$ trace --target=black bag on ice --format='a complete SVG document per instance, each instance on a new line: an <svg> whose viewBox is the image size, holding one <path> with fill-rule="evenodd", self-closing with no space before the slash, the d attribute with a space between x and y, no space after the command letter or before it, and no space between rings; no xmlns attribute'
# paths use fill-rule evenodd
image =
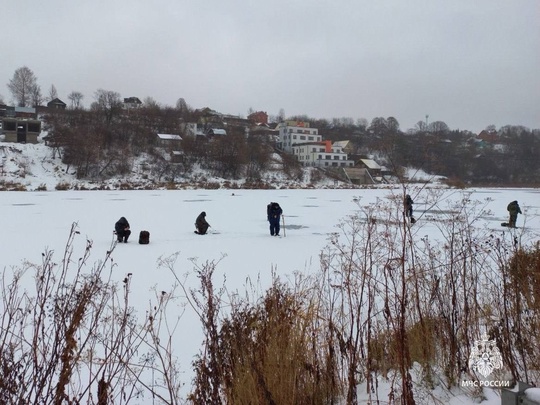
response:
<svg viewBox="0 0 540 405"><path fill-rule="evenodd" d="M139 244L149 244L150 237L150 233L148 231L144 230L140 232L139 239Z"/></svg>

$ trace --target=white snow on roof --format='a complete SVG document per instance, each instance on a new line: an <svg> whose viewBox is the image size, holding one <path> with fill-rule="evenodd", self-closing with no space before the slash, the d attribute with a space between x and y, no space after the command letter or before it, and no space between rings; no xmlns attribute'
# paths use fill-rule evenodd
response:
<svg viewBox="0 0 540 405"><path fill-rule="evenodd" d="M345 141L337 141L333 143L333 146L344 148L346 147L349 142L348 140L343 140Z"/></svg>
<svg viewBox="0 0 540 405"><path fill-rule="evenodd" d="M158 134L158 137L163 140L182 140L181 136L180 135L172 134Z"/></svg>
<svg viewBox="0 0 540 405"><path fill-rule="evenodd" d="M382 167L373 160L369 159L360 159L366 166L369 169L376 170L380 170L381 168Z"/></svg>

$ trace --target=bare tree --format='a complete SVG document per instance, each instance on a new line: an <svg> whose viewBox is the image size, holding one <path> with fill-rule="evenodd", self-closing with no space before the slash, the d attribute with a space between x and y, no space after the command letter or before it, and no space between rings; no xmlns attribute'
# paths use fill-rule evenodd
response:
<svg viewBox="0 0 540 405"><path fill-rule="evenodd" d="M363 131L365 131L369 124L368 125L368 120L365 118L358 118L356 122L356 126L357 126Z"/></svg>
<svg viewBox="0 0 540 405"><path fill-rule="evenodd" d="M421 120L416 123L415 128L418 132L427 132L428 128L428 127L425 121Z"/></svg>
<svg viewBox="0 0 540 405"><path fill-rule="evenodd" d="M192 109L187 103L184 98L179 98L176 103L176 108L179 112L181 117L185 117L189 115L192 110Z"/></svg>
<svg viewBox="0 0 540 405"><path fill-rule="evenodd" d="M373 118L370 126L368 129L374 133L376 135L381 135L385 134L388 130L388 124L387 120L383 117L377 117Z"/></svg>
<svg viewBox="0 0 540 405"><path fill-rule="evenodd" d="M41 87L37 84L35 84L31 89L31 104L33 107L37 107L43 103L44 99L44 98L41 92Z"/></svg>
<svg viewBox="0 0 540 405"><path fill-rule="evenodd" d="M280 108L280 109L277 116L278 122L282 122L285 121L286 118L285 111L283 108Z"/></svg>
<svg viewBox="0 0 540 405"><path fill-rule="evenodd" d="M122 101L119 93L102 89L100 89L95 92L95 102L91 105L92 110L102 113L104 117L107 124L110 124L115 116L119 114L122 108Z"/></svg>
<svg viewBox="0 0 540 405"><path fill-rule="evenodd" d="M17 105L21 107L27 107L33 99L33 92L35 92L37 84L37 79L34 73L30 68L23 66L15 71L14 75L7 85L12 94L14 100Z"/></svg>
<svg viewBox="0 0 540 405"><path fill-rule="evenodd" d="M52 84L49 90L48 100L51 101L59 97L58 96L58 95L56 87Z"/></svg>
<svg viewBox="0 0 540 405"><path fill-rule="evenodd" d="M392 133L398 133L400 128L398 120L394 117L388 117L387 119L387 123L389 131Z"/></svg>
<svg viewBox="0 0 540 405"><path fill-rule="evenodd" d="M444 135L448 133L450 131L448 126L445 122L441 121L435 121L431 123L430 123L428 127L430 132L431 132L438 135Z"/></svg>
<svg viewBox="0 0 540 405"><path fill-rule="evenodd" d="M77 91L72 91L68 96L69 101L70 99L71 105L71 109L78 109L82 107L82 99L84 98L83 94Z"/></svg>
<svg viewBox="0 0 540 405"><path fill-rule="evenodd" d="M159 109L160 107L160 105L153 97L149 96L143 99L143 106L146 108L155 108Z"/></svg>

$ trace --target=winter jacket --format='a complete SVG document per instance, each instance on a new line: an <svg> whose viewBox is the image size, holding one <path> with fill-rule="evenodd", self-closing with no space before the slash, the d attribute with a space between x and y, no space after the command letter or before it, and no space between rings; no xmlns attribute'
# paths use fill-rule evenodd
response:
<svg viewBox="0 0 540 405"><path fill-rule="evenodd" d="M206 233L207 230L210 225L208 223L205 218L206 214L205 212L201 212L197 218L196 219L195 225L197 229L198 232L202 234Z"/></svg>
<svg viewBox="0 0 540 405"><path fill-rule="evenodd" d="M127 227L128 230L130 227L129 223L125 217L121 217L115 224L115 230L117 234L123 234Z"/></svg>
<svg viewBox="0 0 540 405"><path fill-rule="evenodd" d="M279 204L275 202L273 202L267 205L267 215L268 221L274 220L278 220L279 222L279 219L283 212Z"/></svg>
<svg viewBox="0 0 540 405"><path fill-rule="evenodd" d="M404 202L404 206L406 210L411 209L413 204L413 201L409 194L405 198Z"/></svg>
<svg viewBox="0 0 540 405"><path fill-rule="evenodd" d="M522 214L522 212L519 205L517 201L514 201L509 204L508 203L507 209L511 216L512 215Z"/></svg>

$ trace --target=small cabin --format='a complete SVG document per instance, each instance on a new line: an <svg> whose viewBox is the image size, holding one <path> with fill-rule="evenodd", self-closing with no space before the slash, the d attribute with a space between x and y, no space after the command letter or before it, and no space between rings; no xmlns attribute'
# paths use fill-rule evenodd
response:
<svg viewBox="0 0 540 405"><path fill-rule="evenodd" d="M40 120L11 118L4 117L2 120L2 127L4 135L4 142L23 143L31 143L35 144L38 143L38 137L41 132L41 124Z"/></svg>

